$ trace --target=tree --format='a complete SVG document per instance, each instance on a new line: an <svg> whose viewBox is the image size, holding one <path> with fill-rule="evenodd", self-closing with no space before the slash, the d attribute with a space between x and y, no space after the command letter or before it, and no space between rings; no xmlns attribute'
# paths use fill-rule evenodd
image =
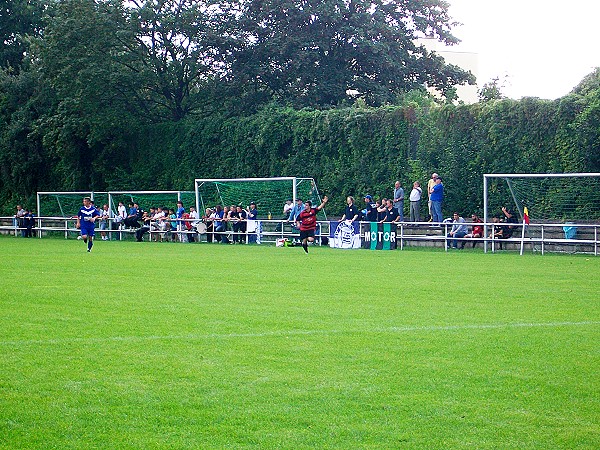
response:
<svg viewBox="0 0 600 450"><path fill-rule="evenodd" d="M504 82L500 83L500 77L495 77L490 81L484 84L480 90L478 90L478 96L480 102L485 102L493 100L499 100L507 97L502 93L502 89L504 86Z"/></svg>
<svg viewBox="0 0 600 450"><path fill-rule="evenodd" d="M459 42L450 32L451 25L447 3L437 0L424 1L354 0L251 0L240 3L241 9L236 36L240 42L232 57L232 75L239 85L250 87L249 94L282 100L298 106L327 106L336 105L346 98L346 91L350 89L362 93L368 104L375 105L393 101L398 94L427 85L445 93L454 84L474 83L474 76L455 66L447 65L441 57L416 43L417 37L432 36L447 44Z"/></svg>
<svg viewBox="0 0 600 450"><path fill-rule="evenodd" d="M24 58L29 46L27 40L29 36L36 36L40 34L44 24L42 16L46 8L44 0L0 0L0 69L8 70L13 74L19 72Z"/></svg>

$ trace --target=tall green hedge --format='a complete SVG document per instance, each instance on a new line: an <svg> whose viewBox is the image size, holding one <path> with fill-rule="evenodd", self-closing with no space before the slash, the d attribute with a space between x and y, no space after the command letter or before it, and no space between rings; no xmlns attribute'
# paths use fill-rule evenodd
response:
<svg viewBox="0 0 600 450"><path fill-rule="evenodd" d="M323 111L272 106L247 117L219 115L143 127L114 128L101 140L84 136L81 127L70 133L63 123L59 139L49 139L54 135L52 130L31 126L37 133L22 134L29 144L20 143L17 135L4 133L0 147L3 161L18 161L22 158L37 166L28 168L29 175L39 173L39 186L29 178L27 184L11 179L13 172L5 166L0 188L4 212L10 213L16 202L31 201L40 187L46 190L193 189L193 178L298 176L315 178L321 191L332 196L331 212L342 213L345 196L353 195L360 200L365 193L379 197L391 195L394 181L399 179L407 191L415 179L425 183L433 170L443 175L447 196L443 214L456 210L465 214L482 209L482 174L505 172L600 172L600 87L552 101L528 98L517 101L505 99L471 105L419 106L415 104L375 108L353 107ZM40 149L39 155L53 155L33 162L29 156L32 144ZM83 166L89 173L84 177L77 175Z"/></svg>

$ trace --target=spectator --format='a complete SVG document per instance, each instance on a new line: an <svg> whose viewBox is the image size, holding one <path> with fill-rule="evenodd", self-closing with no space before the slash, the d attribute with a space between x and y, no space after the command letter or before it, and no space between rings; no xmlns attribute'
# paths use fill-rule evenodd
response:
<svg viewBox="0 0 600 450"><path fill-rule="evenodd" d="M388 199L384 198L379 201L376 202L377 210L377 222L381 222L385 219L387 211L387 200Z"/></svg>
<svg viewBox="0 0 600 450"><path fill-rule="evenodd" d="M457 250L458 246L458 239L464 238L468 231L464 218L460 216L457 212L454 211L451 231L448 233L447 237L452 238L451 247ZM460 249L464 248L464 242Z"/></svg>
<svg viewBox="0 0 600 450"><path fill-rule="evenodd" d="M104 241L109 240L109 238L106 231L109 227L109 221L111 213L109 209L108 204L104 204L100 212L100 219L99 226L101 233L101 239Z"/></svg>
<svg viewBox="0 0 600 450"><path fill-rule="evenodd" d="M289 222L296 223L299 215L304 209L304 205L301 199L299 197L296 201L296 203L292 209L290 213L289 219Z"/></svg>
<svg viewBox="0 0 600 450"><path fill-rule="evenodd" d="M246 235L247 225L247 214L245 210L241 206L237 206L235 214L236 220L234 221L233 228L234 233L233 238L233 242L242 244L246 240L242 236Z"/></svg>
<svg viewBox="0 0 600 450"><path fill-rule="evenodd" d="M400 181L396 181L394 186L393 205L398 211L399 217L399 221L402 222L404 221L403 211L404 207L404 199L405 195L402 187Z"/></svg>
<svg viewBox="0 0 600 450"><path fill-rule="evenodd" d="M32 237L32 230L34 226L35 222L35 217L34 213L30 210L29 209L25 209L25 213L23 216L23 221L24 233L23 237L29 238Z"/></svg>
<svg viewBox="0 0 600 450"><path fill-rule="evenodd" d="M176 234L173 232L177 231L178 227L177 216L174 209L169 207L168 211L168 215L169 221L165 222L167 223L167 231L169 231L170 238L174 243L176 240Z"/></svg>
<svg viewBox="0 0 600 450"><path fill-rule="evenodd" d="M176 211L177 225L178 237L180 242L184 242L184 235L183 231L187 230L186 229L185 223L182 221L184 212L185 214L185 209L183 205L182 201L178 201Z"/></svg>
<svg viewBox="0 0 600 450"><path fill-rule="evenodd" d="M377 213L378 215L377 209L377 205L373 200L371 195L367 195L363 198L366 204L365 215L366 220L370 222L377 222Z"/></svg>
<svg viewBox="0 0 600 450"><path fill-rule="evenodd" d="M226 244L230 242L225 234L227 230L227 222L226 217L229 210L226 205L225 209L220 205L215 206L215 226L214 224L215 232L215 238L217 242Z"/></svg>
<svg viewBox="0 0 600 450"><path fill-rule="evenodd" d="M484 228L482 224L483 222L478 216L477 214L472 214L472 220L473 226L472 224L471 232L465 235L464 237L474 239L483 237ZM461 248L464 248L466 242L462 240ZM477 242L476 241L472 243L474 248Z"/></svg>
<svg viewBox="0 0 600 450"><path fill-rule="evenodd" d="M294 207L293 200L289 197L283 207L283 219L285 220L289 220L290 218L290 214L292 210Z"/></svg>
<svg viewBox="0 0 600 450"><path fill-rule="evenodd" d="M433 217L433 222L440 224L443 222L442 209L442 205L444 197L444 187L442 183L442 179L438 176L435 180L435 183L430 193L431 208Z"/></svg>
<svg viewBox="0 0 600 450"><path fill-rule="evenodd" d="M508 224L508 225L503 226L502 237L504 239L511 238L515 228L518 223L517 219L511 211L505 207L502 207L502 211L504 215L504 222Z"/></svg>
<svg viewBox="0 0 600 450"><path fill-rule="evenodd" d="M116 230L120 228L124 223L124 221L127 216L127 211L125 206L123 202L118 202L117 215L116 215L112 224L112 229Z"/></svg>
<svg viewBox="0 0 600 450"><path fill-rule="evenodd" d="M206 237L208 243L212 243L214 238L214 211L210 208L206 208L205 213L202 219L206 226Z"/></svg>
<svg viewBox="0 0 600 450"><path fill-rule="evenodd" d="M187 223L190 225L186 225L188 232L188 242L193 243L191 242L196 242L197 231L197 227L200 222L199 220L199 216L195 208L196 207L190 207L188 216L190 220Z"/></svg>
<svg viewBox="0 0 600 450"><path fill-rule="evenodd" d="M351 195L346 198L347 204L345 211L340 220L341 223L345 220L352 222L356 221L360 217L360 212L357 207L354 203L354 199Z"/></svg>
<svg viewBox="0 0 600 450"><path fill-rule="evenodd" d="M419 181L415 181L409 197L410 203L410 222L420 222L421 218L420 217L420 207L422 192Z"/></svg>
<svg viewBox="0 0 600 450"><path fill-rule="evenodd" d="M248 236L248 243L260 243L259 232L260 234L260 224L258 221L258 213L256 204L253 200L249 205L249 209L247 212L247 223L246 221Z"/></svg>
<svg viewBox="0 0 600 450"><path fill-rule="evenodd" d="M394 206L393 201L392 199L387 199L386 202L387 202L385 214L385 217L380 221L381 223L386 222L396 223L399 221L400 217L398 211Z"/></svg>
<svg viewBox="0 0 600 450"><path fill-rule="evenodd" d="M25 236L26 234L24 224L24 216L25 216L27 212L22 206L23 205L16 205L16 213L14 217L13 222L14 227L20 229L22 238L23 237L27 237Z"/></svg>
<svg viewBox="0 0 600 450"><path fill-rule="evenodd" d="M133 203L129 203L129 212L126 218L124 219L124 223L126 227L133 228L138 228L141 226L138 222L138 210Z"/></svg>
<svg viewBox="0 0 600 450"><path fill-rule="evenodd" d="M143 212L141 220L142 222L142 226L136 230L135 234L137 242L142 242L144 234L150 231L152 217L149 215L154 212L154 208L150 208L150 214L148 212Z"/></svg>
<svg viewBox="0 0 600 450"><path fill-rule="evenodd" d="M428 181L427 186L428 196L429 198L428 203L429 217L430 215L429 222L433 222L433 213L432 206L431 195L433 191L433 187L436 185L435 180L440 176L436 173L432 173L431 177Z"/></svg>

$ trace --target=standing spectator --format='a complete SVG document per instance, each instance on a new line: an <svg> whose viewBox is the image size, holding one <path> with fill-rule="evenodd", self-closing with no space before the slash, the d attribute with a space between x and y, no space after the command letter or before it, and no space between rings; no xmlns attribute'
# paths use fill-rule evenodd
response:
<svg viewBox="0 0 600 450"><path fill-rule="evenodd" d="M95 221L99 214L98 210L91 204L91 200L88 196L83 199L83 204L78 213L76 227L81 230L81 236L83 240L87 245L87 251L90 253L93 245L93 240L95 233Z"/></svg>
<svg viewBox="0 0 600 450"><path fill-rule="evenodd" d="M431 191L430 196L432 215L432 222L440 224L443 222L442 209L442 205L444 197L444 187L442 183L442 179L440 177L436 177L434 186Z"/></svg>
<svg viewBox="0 0 600 450"><path fill-rule="evenodd" d="M196 242L197 228L196 228L199 223L199 215L194 207L190 207L187 215L188 221L186 221L186 226L188 242L193 243L191 242ZM186 214L184 213L184 219Z"/></svg>
<svg viewBox="0 0 600 450"><path fill-rule="evenodd" d="M409 197L410 203L410 222L420 222L420 206L421 202L422 190L418 181L415 181Z"/></svg>
<svg viewBox="0 0 600 450"><path fill-rule="evenodd" d="M109 209L108 204L104 204L101 210L100 211L100 221L99 225L101 232L101 239L104 241L109 239L107 235L106 231L109 227L110 212Z"/></svg>
<svg viewBox="0 0 600 450"><path fill-rule="evenodd" d="M370 222L376 222L377 220L377 204L373 201L372 196L367 194L364 198L364 200L366 204L365 212L366 220Z"/></svg>
<svg viewBox="0 0 600 450"><path fill-rule="evenodd" d="M304 251L308 253L308 242L314 242L315 231L317 226L317 214L324 206L328 202L328 197L325 196L321 204L316 208L312 208L312 204L311 201L306 201L304 208L297 218L297 222L299 222L300 234L300 238Z"/></svg>
<svg viewBox="0 0 600 450"><path fill-rule="evenodd" d="M356 221L360 217L360 212L354 202L354 198L352 196L348 196L346 200L347 204L345 211L340 220L341 223L345 220L352 222Z"/></svg>
<svg viewBox="0 0 600 450"><path fill-rule="evenodd" d="M435 181L438 177L439 176L437 173L433 173L427 183L428 201L429 222L433 222L433 213L432 206L431 195L433 191L433 187L435 186Z"/></svg>
<svg viewBox="0 0 600 450"><path fill-rule="evenodd" d="M35 216L31 210L27 209L25 209L25 213L23 216L23 221L24 233L23 237L29 238L32 237L32 230L34 226L35 220Z"/></svg>
<svg viewBox="0 0 600 450"><path fill-rule="evenodd" d="M248 239L248 243L260 243L260 229L261 225L258 221L258 213L256 204L253 200L249 206L247 213L247 225Z"/></svg>
<svg viewBox="0 0 600 450"><path fill-rule="evenodd" d="M385 219L387 211L387 200L388 199L384 198L379 201L376 202L377 212L377 222L381 222Z"/></svg>
<svg viewBox="0 0 600 450"><path fill-rule="evenodd" d="M19 204L20 205L16 205L16 215L14 216L13 223L14 227L20 229L22 238L23 237L25 237L25 232L24 221L23 219L26 213L26 210Z"/></svg>
<svg viewBox="0 0 600 450"><path fill-rule="evenodd" d="M183 219L183 214L185 213L185 209L183 205L182 201L178 201L177 204L176 213L177 225L178 237L180 242L184 242L184 233L182 233L186 230L186 226L182 219Z"/></svg>
<svg viewBox="0 0 600 450"><path fill-rule="evenodd" d="M402 222L404 221L403 211L404 207L404 196L405 198L404 190L401 186L400 181L396 181L394 186L393 205L397 209L399 216L399 221Z"/></svg>
<svg viewBox="0 0 600 450"><path fill-rule="evenodd" d="M233 242L236 243L236 242L242 244L246 239L242 237L245 236L247 228L247 213L241 206L237 206L235 215L237 219L233 226L234 231Z"/></svg>
<svg viewBox="0 0 600 450"><path fill-rule="evenodd" d="M453 214L452 228L447 237L452 238L451 248L458 249L458 239L463 238L466 236L468 229L466 224L464 218L460 216L456 211ZM464 248L464 241L460 248Z"/></svg>

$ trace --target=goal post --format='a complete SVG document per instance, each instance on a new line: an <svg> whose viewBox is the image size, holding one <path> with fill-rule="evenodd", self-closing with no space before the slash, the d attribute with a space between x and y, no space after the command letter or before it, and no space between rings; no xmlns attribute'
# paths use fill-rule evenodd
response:
<svg viewBox="0 0 600 450"><path fill-rule="evenodd" d="M260 219L266 219L270 217L274 219L283 219L283 207L287 199L291 199L295 203L296 199L309 200L316 206L320 205L321 199L316 183L313 178L289 177L273 177L271 178L235 178L195 179L196 205L198 211L203 211L207 208L215 206L219 204L223 206L241 205L245 208L252 202L256 203ZM326 220L326 215L324 211L319 211L319 220Z"/></svg>

